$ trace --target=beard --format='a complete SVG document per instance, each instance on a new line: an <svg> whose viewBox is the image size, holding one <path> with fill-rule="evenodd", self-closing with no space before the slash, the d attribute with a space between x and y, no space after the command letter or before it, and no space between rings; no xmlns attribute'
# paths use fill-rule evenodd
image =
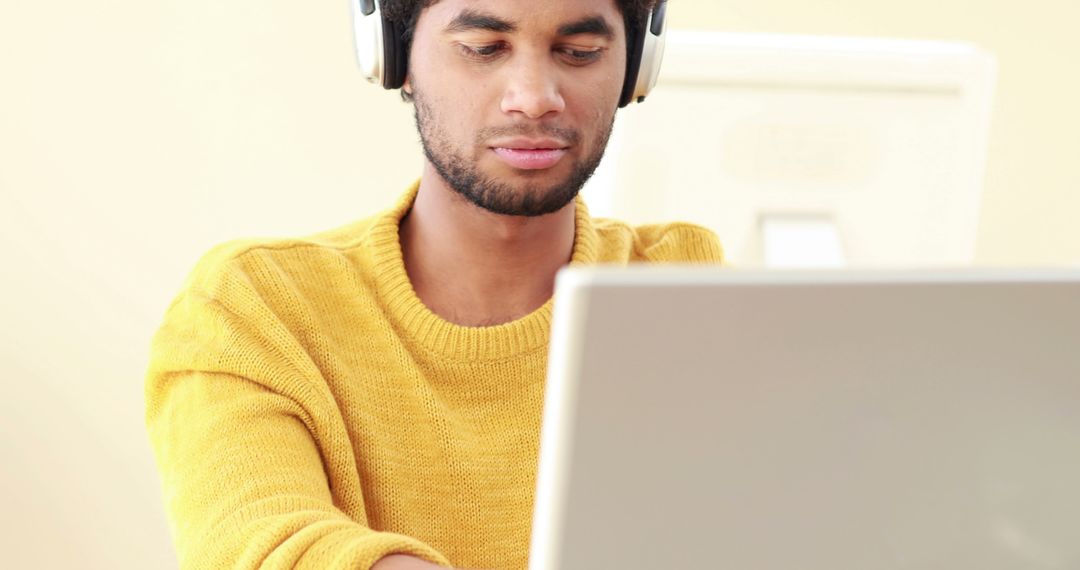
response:
<svg viewBox="0 0 1080 570"><path fill-rule="evenodd" d="M612 130L614 119L602 130L596 149L587 157L574 163L567 177L557 183L544 185L528 182L517 190L511 185L480 172L477 159L471 160L457 150L439 127L437 118L420 93L413 91L414 117L425 156L439 174L454 191L475 205L493 213L514 216L535 217L554 213L573 201L600 163ZM475 138L475 148L485 148L484 142L498 136L553 136L572 146L580 143L581 135L577 130L560 128L549 124L540 124L532 127L524 125L508 127L480 129Z"/></svg>

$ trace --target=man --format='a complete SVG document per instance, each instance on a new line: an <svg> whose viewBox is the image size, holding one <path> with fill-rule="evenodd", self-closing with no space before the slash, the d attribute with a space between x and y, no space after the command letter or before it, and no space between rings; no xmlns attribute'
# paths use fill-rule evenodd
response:
<svg viewBox="0 0 1080 570"><path fill-rule="evenodd" d="M389 0L382 7L412 30L404 97L412 99L427 161L420 181L391 211L308 239L224 244L207 255L196 268L156 336L147 384L147 421L162 477L182 568L333 568L422 569L440 565L508 569L526 567L554 276L566 263L719 262L720 246L709 231L685 224L636 228L591 218L576 195L601 158L620 98L627 55L625 22L647 15L646 3L610 0L452 0L396 3Z"/></svg>

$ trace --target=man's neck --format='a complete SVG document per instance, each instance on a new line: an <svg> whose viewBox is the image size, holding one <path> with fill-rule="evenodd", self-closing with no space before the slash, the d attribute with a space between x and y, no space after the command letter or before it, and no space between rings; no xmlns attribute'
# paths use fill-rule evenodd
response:
<svg viewBox="0 0 1080 570"><path fill-rule="evenodd" d="M556 271L570 261L573 250L576 212L574 201L553 214L536 217L510 216L492 213L473 204L457 193L428 165L414 205L401 224L400 233L406 270L417 294L427 307L444 319L462 326L491 326L515 320L539 308L552 296Z"/></svg>

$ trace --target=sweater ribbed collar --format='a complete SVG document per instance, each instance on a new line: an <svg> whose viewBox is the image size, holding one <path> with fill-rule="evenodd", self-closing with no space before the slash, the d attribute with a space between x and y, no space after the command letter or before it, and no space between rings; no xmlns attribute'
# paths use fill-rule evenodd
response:
<svg viewBox="0 0 1080 570"><path fill-rule="evenodd" d="M399 235L399 225L414 203L419 187L418 181L404 195L394 207L378 216L368 235L373 254L375 277L379 295L388 313L411 339L445 359L472 362L505 359L546 347L549 339L553 303L552 299L528 315L513 321L495 326L469 327L454 324L433 313L418 297L406 273ZM580 196L576 199L575 238L570 265L594 264L598 257L599 239L583 200Z"/></svg>

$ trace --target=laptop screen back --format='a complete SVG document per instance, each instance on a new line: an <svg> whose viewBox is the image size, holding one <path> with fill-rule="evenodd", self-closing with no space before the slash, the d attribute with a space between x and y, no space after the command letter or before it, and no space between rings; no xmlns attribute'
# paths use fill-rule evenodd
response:
<svg viewBox="0 0 1080 570"><path fill-rule="evenodd" d="M1080 386L1080 272L1030 273L1000 272L824 274L742 273L720 270L651 268L626 270L570 269L559 276L530 568L534 570L697 568L783 569L949 568L1012 569L1080 567Z"/></svg>

